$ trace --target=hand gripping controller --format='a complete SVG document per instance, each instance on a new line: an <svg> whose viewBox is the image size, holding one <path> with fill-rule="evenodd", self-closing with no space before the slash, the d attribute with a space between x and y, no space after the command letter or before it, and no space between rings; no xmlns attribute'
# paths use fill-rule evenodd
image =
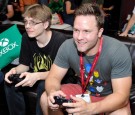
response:
<svg viewBox="0 0 135 115"><path fill-rule="evenodd" d="M71 99L66 99L62 97L56 96L54 97L55 101L54 104L62 105L64 103L70 103L74 101Z"/></svg>
<svg viewBox="0 0 135 115"><path fill-rule="evenodd" d="M10 75L8 79L11 81L15 84L16 84L22 81L24 78L19 78L20 74L14 74Z"/></svg>

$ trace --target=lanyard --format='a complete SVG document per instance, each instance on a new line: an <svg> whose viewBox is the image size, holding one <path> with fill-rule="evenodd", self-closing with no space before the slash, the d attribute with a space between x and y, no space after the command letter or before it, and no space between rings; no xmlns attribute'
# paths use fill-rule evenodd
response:
<svg viewBox="0 0 135 115"><path fill-rule="evenodd" d="M103 41L103 39L101 36L99 48L97 53L96 56L93 61L92 66L89 73L88 72L88 76L85 83L84 78L84 65L82 52L80 55L80 73L81 77L82 91L82 95L83 95L86 89L88 83L91 77L97 62L101 53Z"/></svg>

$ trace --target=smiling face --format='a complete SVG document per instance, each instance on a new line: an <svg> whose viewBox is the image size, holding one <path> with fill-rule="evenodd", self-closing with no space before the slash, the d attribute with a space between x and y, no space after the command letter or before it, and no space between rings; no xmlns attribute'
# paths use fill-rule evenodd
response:
<svg viewBox="0 0 135 115"><path fill-rule="evenodd" d="M84 15L79 15L78 17L77 15L74 21L74 24L73 37L77 47L78 51L83 52L88 55L93 55L97 53L99 46L99 38L102 36L103 28L99 29L98 30L97 23L95 16L91 15L87 15L83 16Z"/></svg>

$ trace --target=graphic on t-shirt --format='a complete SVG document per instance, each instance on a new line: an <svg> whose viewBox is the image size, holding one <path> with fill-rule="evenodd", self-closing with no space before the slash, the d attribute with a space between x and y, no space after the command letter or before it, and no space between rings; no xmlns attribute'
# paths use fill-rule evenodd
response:
<svg viewBox="0 0 135 115"><path fill-rule="evenodd" d="M89 64L85 64L85 70L88 74L90 70L92 65L88 63Z"/></svg>
<svg viewBox="0 0 135 115"><path fill-rule="evenodd" d="M99 75L98 71L94 71L93 73L96 78L100 77L99 76Z"/></svg>
<svg viewBox="0 0 135 115"><path fill-rule="evenodd" d="M33 55L34 61L34 72L37 72L42 70L49 71L51 67L52 63L52 61L49 55L48 56L44 55L40 55L39 53L39 55L35 54Z"/></svg>
<svg viewBox="0 0 135 115"><path fill-rule="evenodd" d="M89 81L90 85L93 85L94 81L93 80L93 76L91 76Z"/></svg>
<svg viewBox="0 0 135 115"><path fill-rule="evenodd" d="M98 92L102 92L104 88L102 87L104 86L97 86L96 89Z"/></svg>
<svg viewBox="0 0 135 115"><path fill-rule="evenodd" d="M102 93L104 89L104 85L106 85L102 82L104 81L100 78L100 74L99 71L95 70L94 69L93 76L90 77L88 88L89 91L97 96L100 96L100 93ZM89 64L85 64L85 76L87 79L88 75L88 72L89 74L92 65L88 63Z"/></svg>

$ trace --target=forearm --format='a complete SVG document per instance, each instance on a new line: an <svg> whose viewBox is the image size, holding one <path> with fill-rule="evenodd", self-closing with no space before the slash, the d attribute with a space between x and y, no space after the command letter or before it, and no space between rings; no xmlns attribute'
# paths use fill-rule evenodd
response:
<svg viewBox="0 0 135 115"><path fill-rule="evenodd" d="M131 29L135 22L135 15L133 16L132 16L128 23L126 28L124 32L128 33L130 29Z"/></svg>
<svg viewBox="0 0 135 115"><path fill-rule="evenodd" d="M20 11L23 12L24 12L24 2L22 0L18 1L20 2Z"/></svg>
<svg viewBox="0 0 135 115"><path fill-rule="evenodd" d="M24 7L22 6L20 6L20 10L23 14L24 10Z"/></svg>
<svg viewBox="0 0 135 115"><path fill-rule="evenodd" d="M47 94L50 94L51 92L60 90L60 86L61 86L59 81L55 78L47 78L45 81L45 87Z"/></svg>
<svg viewBox="0 0 135 115"><path fill-rule="evenodd" d="M112 94L106 97L106 98L101 101L90 104L89 105L89 109L88 110L94 114L103 113L107 112L111 112L119 109L123 107L128 104L129 99L128 96L125 100L125 97L123 95L119 94Z"/></svg>
<svg viewBox="0 0 135 115"><path fill-rule="evenodd" d="M108 8L103 8L104 11L108 11L110 9Z"/></svg>
<svg viewBox="0 0 135 115"><path fill-rule="evenodd" d="M15 12L8 12L10 13L6 14L8 19L13 17L14 13Z"/></svg>
<svg viewBox="0 0 135 115"><path fill-rule="evenodd" d="M29 69L29 67L21 64L16 67L15 68L17 74L22 74L20 73L27 72Z"/></svg>
<svg viewBox="0 0 135 115"><path fill-rule="evenodd" d="M14 13L13 6L12 5L8 5L7 8L8 13L6 15L8 19L12 17L13 17Z"/></svg>
<svg viewBox="0 0 135 115"><path fill-rule="evenodd" d="M35 73L37 77L38 80L45 80L49 73L49 71L45 71L47 72L37 72Z"/></svg>
<svg viewBox="0 0 135 115"><path fill-rule="evenodd" d="M74 14L75 10L70 10L66 12L68 13L66 14Z"/></svg>
<svg viewBox="0 0 135 115"><path fill-rule="evenodd" d="M61 84L61 82L66 73L67 73L68 69L64 68L62 68L54 64L53 64L49 73L45 81L45 88L48 94L52 93L51 92L60 90Z"/></svg>

